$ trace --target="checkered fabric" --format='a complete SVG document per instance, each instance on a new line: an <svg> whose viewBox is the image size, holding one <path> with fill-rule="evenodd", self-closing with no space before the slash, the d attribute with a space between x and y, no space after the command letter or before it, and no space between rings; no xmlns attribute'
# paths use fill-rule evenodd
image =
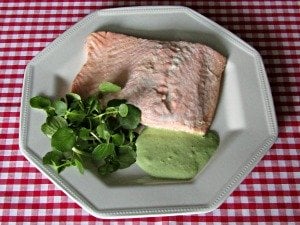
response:
<svg viewBox="0 0 300 225"><path fill-rule="evenodd" d="M73 2L69 1L47 0L41 2L19 1L15 0L9 1L0 0L0 7L0 224L9 224L122 224L126 225L137 224L204 224L208 223L221 224L300 224L300 5L299 1L140 1L116 1L112 0L92 1L77 0ZM262 56L271 86L275 104L279 127L279 137L276 143L255 168L222 205L212 212L202 215L197 215L111 220L102 220L89 215L55 186L21 155L18 144L18 133L20 104L24 70L27 63L48 44L72 25L91 12L104 8L139 5L184 5L196 10L234 33L258 50Z"/></svg>

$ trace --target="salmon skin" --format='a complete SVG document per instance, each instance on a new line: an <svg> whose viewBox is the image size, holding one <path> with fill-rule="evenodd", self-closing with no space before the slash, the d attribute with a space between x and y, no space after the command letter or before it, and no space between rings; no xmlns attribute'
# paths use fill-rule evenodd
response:
<svg viewBox="0 0 300 225"><path fill-rule="evenodd" d="M100 32L91 33L87 38L86 42L87 60L79 73L75 78L71 87L71 91L79 94L85 98L97 92L99 83L107 81L120 85L122 89L119 93L106 95L106 101L116 98L119 99L127 99L128 102L138 107L142 112L142 124L151 127L175 130L201 134L202 135L206 133L212 122L218 101L221 79L226 63L226 58L219 53L207 46L197 43L192 43L184 41L166 41L150 40L116 33L100 31Z"/></svg>

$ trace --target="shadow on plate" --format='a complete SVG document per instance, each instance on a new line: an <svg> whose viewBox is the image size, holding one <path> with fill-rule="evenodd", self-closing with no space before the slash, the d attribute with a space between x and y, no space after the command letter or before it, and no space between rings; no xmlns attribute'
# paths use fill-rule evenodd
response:
<svg viewBox="0 0 300 225"><path fill-rule="evenodd" d="M155 185L162 184L166 185L171 184L169 185L178 184L185 184L192 183L194 179L188 180L165 179L163 179L155 178L148 175L139 168L137 164L133 164L128 168L119 170L113 173L103 177L99 175L97 169L92 163L87 163L89 164L85 164L85 169L92 173L95 177L105 183L105 185L112 187L129 186L151 185Z"/></svg>

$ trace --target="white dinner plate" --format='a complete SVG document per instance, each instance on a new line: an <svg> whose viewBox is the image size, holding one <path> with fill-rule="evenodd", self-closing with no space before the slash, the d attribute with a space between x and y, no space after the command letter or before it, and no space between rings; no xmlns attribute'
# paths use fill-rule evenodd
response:
<svg viewBox="0 0 300 225"><path fill-rule="evenodd" d="M50 44L29 63L26 69L24 81L21 112L20 135L20 148L28 160L69 196L91 214L97 217L106 218L116 218L199 213L205 213L216 209L245 178L270 148L278 136L277 125L271 93L262 60L258 52L229 31L194 11L184 7L161 7L139 7L108 9L97 11L87 16L69 29ZM224 75L219 103L214 121L211 129L216 130L220 137L220 145L216 152L205 168L190 182L171 182L151 178L135 165L120 171L106 178L101 178L92 170L86 170L83 176L75 168L68 168L58 175L49 167L42 164L42 156L50 150L50 140L41 132L40 127L45 119L45 113L30 108L29 99L34 96L41 94L52 97L60 97L69 91L70 84L83 65L86 59L84 48L85 39L89 33L100 30L117 32L144 38L163 40L182 40L206 44L226 56L228 60Z"/></svg>

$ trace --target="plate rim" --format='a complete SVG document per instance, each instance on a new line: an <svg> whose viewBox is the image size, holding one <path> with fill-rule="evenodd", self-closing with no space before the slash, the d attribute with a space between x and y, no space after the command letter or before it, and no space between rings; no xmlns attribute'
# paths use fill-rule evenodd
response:
<svg viewBox="0 0 300 225"><path fill-rule="evenodd" d="M181 6L137 6L133 7L124 7L98 10L84 17L60 35L52 42L48 45L31 60L25 68L20 111L20 124L19 131L20 135L19 142L20 149L24 156L40 171L68 196L74 201L91 214L97 217L110 219L115 218L126 218L167 215L172 215L198 213L207 213L219 207L249 173L271 147L278 137L278 129L275 111L271 91L261 56L255 49L235 35L223 27L197 12L187 7ZM218 192L214 201L204 205L152 208L141 208L115 209L99 210L91 203L69 185L64 183L62 179L49 168L42 165L38 157L28 149L26 145L27 141L25 133L26 125L28 123L29 107L25 102L28 102L32 85L30 81L33 74L33 67L44 56L50 51L58 45L70 35L91 20L100 15L104 15L136 13L144 12L151 13L160 13L164 12L173 13L185 13L197 20L201 19L205 21L209 24L211 29L225 34L224 38L229 39L234 42L239 43L239 47L241 47L253 56L257 65L259 81L262 90L265 109L267 114L269 131L268 138L262 141L261 148L255 150L255 154L250 161L242 165L242 169L238 170L238 173L234 174L227 184L224 184L222 191Z"/></svg>

